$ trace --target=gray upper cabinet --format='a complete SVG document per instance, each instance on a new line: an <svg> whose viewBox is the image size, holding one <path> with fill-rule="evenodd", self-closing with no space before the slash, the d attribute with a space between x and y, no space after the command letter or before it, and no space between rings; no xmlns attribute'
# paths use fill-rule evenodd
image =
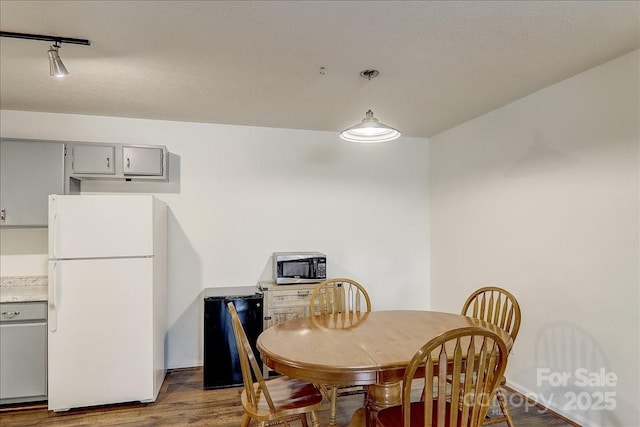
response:
<svg viewBox="0 0 640 427"><path fill-rule="evenodd" d="M115 174L115 146L91 145L74 145L72 149L72 157L73 155L72 168L74 174L92 174L111 175Z"/></svg>
<svg viewBox="0 0 640 427"><path fill-rule="evenodd" d="M71 154L67 160L67 168L69 172L69 177L79 180L119 180L167 180L168 152L165 146L147 145L103 144L83 143L67 142L68 150Z"/></svg>
<svg viewBox="0 0 640 427"><path fill-rule="evenodd" d="M48 194L64 194L64 167L65 145L61 142L19 140L1 139L0 144L0 226L27 226L46 227L48 223Z"/></svg>
<svg viewBox="0 0 640 427"><path fill-rule="evenodd" d="M123 146L123 169L125 175L144 175L159 176L163 175L163 151L162 147Z"/></svg>

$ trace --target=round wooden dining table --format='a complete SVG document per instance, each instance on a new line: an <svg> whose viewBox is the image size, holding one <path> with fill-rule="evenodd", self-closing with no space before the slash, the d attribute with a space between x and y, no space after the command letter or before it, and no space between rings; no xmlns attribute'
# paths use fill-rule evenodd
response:
<svg viewBox="0 0 640 427"><path fill-rule="evenodd" d="M257 341L257 347L265 364L278 373L317 384L328 385L358 385L367 386L367 401L364 409L366 426L373 425L376 413L383 408L400 404L400 385L407 365L418 349L433 338L449 330L469 326L480 326L496 332L511 349L512 341L508 333L490 323L462 315L442 312L409 310L378 311L348 314L326 314L294 319L273 326L262 332ZM362 416L361 412L354 416Z"/></svg>

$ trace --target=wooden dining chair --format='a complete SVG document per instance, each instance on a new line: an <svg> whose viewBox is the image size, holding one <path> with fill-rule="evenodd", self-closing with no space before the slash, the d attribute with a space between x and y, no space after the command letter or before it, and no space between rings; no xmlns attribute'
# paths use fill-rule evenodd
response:
<svg viewBox="0 0 640 427"><path fill-rule="evenodd" d="M350 327L358 323L356 318L363 313L371 312L371 304L369 295L363 286L354 280L346 278L336 278L326 280L318 284L312 292L310 299L310 314L330 314L335 316L335 324ZM330 426L336 425L337 398L339 394L354 394L354 386L332 386L318 385L330 401ZM365 392L364 388L358 386L355 392ZM343 393L338 392L342 389Z"/></svg>
<svg viewBox="0 0 640 427"><path fill-rule="evenodd" d="M230 313L238 351L244 385L241 400L245 413L242 420L241 427L248 427L252 419L260 422L260 426L272 425L276 423L281 423L288 427L290 420L298 419L304 427L308 426L306 414L309 413L313 427L321 427L315 411L321 407L323 397L317 387L310 383L283 376L265 381L252 349L243 328L233 302L227 304ZM252 372L258 382L253 383Z"/></svg>
<svg viewBox="0 0 640 427"><path fill-rule="evenodd" d="M354 280L346 278L336 278L326 280L318 284L312 292L310 299L310 312L313 314L345 314L367 312L371 312L371 304L369 295L363 286Z"/></svg>
<svg viewBox="0 0 640 427"><path fill-rule="evenodd" d="M446 332L428 342L413 356L406 369L403 381L401 405L383 409L376 414L376 424L380 427L433 427L472 427L481 426L490 407L506 366L508 350L505 343L496 333L485 328L475 326L456 329ZM417 379L424 380L423 400L411 402L412 383Z"/></svg>
<svg viewBox="0 0 640 427"><path fill-rule="evenodd" d="M501 288L489 286L490 287L483 287L473 292L467 299L463 306L461 314L486 321L497 326L510 334L514 343L520 328L521 318L521 312L519 304L515 297L509 292ZM502 412L501 416L487 418L484 422L484 425L489 425L504 422L510 427L514 427L513 421L508 409L505 397L501 389L499 388L496 394L496 399ZM500 387L506 385L506 378L503 376L500 382Z"/></svg>

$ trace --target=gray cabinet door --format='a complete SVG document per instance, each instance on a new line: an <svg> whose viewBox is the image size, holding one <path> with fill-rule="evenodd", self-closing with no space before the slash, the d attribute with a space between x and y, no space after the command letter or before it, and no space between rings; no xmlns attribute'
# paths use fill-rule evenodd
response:
<svg viewBox="0 0 640 427"><path fill-rule="evenodd" d="M47 353L46 344L47 329L45 321L40 323L10 324L0 324L0 402L9 399L30 400L37 397L45 398L47 394L47 386L46 357Z"/></svg>
<svg viewBox="0 0 640 427"><path fill-rule="evenodd" d="M163 149L160 147L123 146L123 167L124 175L144 175L159 176L163 175Z"/></svg>
<svg viewBox="0 0 640 427"><path fill-rule="evenodd" d="M58 142L0 140L0 206L3 215L0 224L4 226L47 226L48 220L48 194L64 194L64 143Z"/></svg>
<svg viewBox="0 0 640 427"><path fill-rule="evenodd" d="M115 146L92 145L74 145L72 151L73 160L72 167L74 174L91 174L110 175L115 174Z"/></svg>
<svg viewBox="0 0 640 427"><path fill-rule="evenodd" d="M30 302L28 303L6 303L0 304L0 403L14 403L47 399L47 341L46 302Z"/></svg>

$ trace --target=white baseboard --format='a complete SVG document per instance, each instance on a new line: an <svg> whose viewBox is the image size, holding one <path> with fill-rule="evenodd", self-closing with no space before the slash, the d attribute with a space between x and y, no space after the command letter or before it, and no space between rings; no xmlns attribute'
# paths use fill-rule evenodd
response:
<svg viewBox="0 0 640 427"><path fill-rule="evenodd" d="M588 427L602 427L590 421L579 415L569 411L564 410L563 408L552 401L546 401L537 393L520 384L507 380L506 386L514 391L544 408L548 409L558 415L579 426Z"/></svg>

